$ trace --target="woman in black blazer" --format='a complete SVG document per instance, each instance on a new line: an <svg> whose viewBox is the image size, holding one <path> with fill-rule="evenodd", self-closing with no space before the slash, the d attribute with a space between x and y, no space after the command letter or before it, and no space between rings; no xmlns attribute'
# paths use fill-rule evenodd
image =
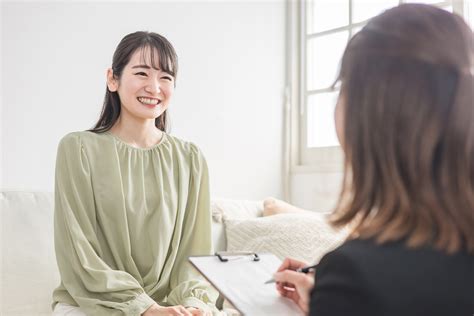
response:
<svg viewBox="0 0 474 316"><path fill-rule="evenodd" d="M284 296L292 298L307 314L321 316L387 315L474 316L474 43L472 31L460 17L433 6L417 4L404 4L385 12L374 18L350 40L343 56L339 78L342 84L335 115L337 133L345 154L345 167L343 188L337 207L329 219L336 227L350 225L352 233L343 245L323 257L315 271L315 276L293 271L306 265L296 260L286 259L276 274L277 290Z"/></svg>

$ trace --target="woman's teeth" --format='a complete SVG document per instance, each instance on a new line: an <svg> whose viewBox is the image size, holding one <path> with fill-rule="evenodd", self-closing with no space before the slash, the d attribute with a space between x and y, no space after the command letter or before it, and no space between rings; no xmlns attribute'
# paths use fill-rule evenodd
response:
<svg viewBox="0 0 474 316"><path fill-rule="evenodd" d="M140 97L137 99L142 103L149 105L158 105L156 104L160 103L160 101L161 100L148 98Z"/></svg>

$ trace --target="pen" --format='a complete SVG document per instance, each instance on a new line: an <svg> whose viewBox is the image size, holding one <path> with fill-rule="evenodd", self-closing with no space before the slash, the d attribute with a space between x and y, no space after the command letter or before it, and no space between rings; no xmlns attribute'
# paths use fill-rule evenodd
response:
<svg viewBox="0 0 474 316"><path fill-rule="evenodd" d="M302 268L298 268L298 269L294 271L301 273L305 273L305 274L310 272L316 268L317 266L317 264L313 264L315 265L307 266ZM274 283L276 282L274 278L273 278L263 283L266 284Z"/></svg>

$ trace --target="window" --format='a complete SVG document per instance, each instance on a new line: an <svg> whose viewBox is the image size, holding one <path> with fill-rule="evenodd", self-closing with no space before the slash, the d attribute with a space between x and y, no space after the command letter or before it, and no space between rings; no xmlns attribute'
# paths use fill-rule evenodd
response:
<svg viewBox="0 0 474 316"><path fill-rule="evenodd" d="M293 144L290 149L292 165L293 169L306 170L309 165L311 170L320 169L324 171L341 171L343 158L336 135L333 117L334 110L339 90L331 87L336 77L343 51L349 39L363 27L369 19L387 9L403 3L424 3L434 5L462 15L474 26L474 1L468 0L328 0L304 0L296 2L289 1L290 34L294 35L290 40L290 66L293 79L290 86L292 106L297 108L292 108L291 123L291 135L287 137Z"/></svg>

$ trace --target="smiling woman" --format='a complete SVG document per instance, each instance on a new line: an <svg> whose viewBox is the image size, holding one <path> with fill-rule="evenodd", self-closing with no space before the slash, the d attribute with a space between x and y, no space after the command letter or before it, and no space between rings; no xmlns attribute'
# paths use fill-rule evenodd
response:
<svg viewBox="0 0 474 316"><path fill-rule="evenodd" d="M147 60L151 61L150 50L144 48L133 54L129 63L125 68L120 81L114 76L113 70L109 68L108 75L108 87L110 91L117 92L122 96L121 100L125 110L131 113L137 112L138 117L142 117L139 114L142 110L141 106L135 109L136 100L152 109L156 111L152 112L144 112L143 117L147 117L151 114L152 118L159 117L167 109L169 101L174 89L173 83L174 81L173 76L157 67L158 66L149 66L146 62ZM124 82L123 86L119 83ZM159 107L156 106L161 103Z"/></svg>
<svg viewBox="0 0 474 316"><path fill-rule="evenodd" d="M118 46L113 58L113 63L107 74L107 88L101 116L92 131L101 132L110 130L119 118L122 109L121 105L132 106L136 98L159 99L162 104L158 109L163 111L155 116L155 126L162 131L166 131L167 125L167 115L166 110L174 90L178 67L177 56L173 47L164 37L155 33L137 32L125 36ZM126 89L131 91L120 91L121 81ZM122 99L118 96L122 93Z"/></svg>
<svg viewBox="0 0 474 316"><path fill-rule="evenodd" d="M162 35L146 32L137 32L125 36L116 49L112 65L107 74L107 88L102 113L93 130L68 134L61 140L58 150L56 168L55 211L55 244L57 261L61 277L61 284L53 293L55 316L65 315L71 310L80 315L125 315L129 316L188 315L202 315L216 311L214 304L217 294L191 270L187 263L187 256L211 254L211 221L208 170L204 156L196 145L166 134L166 114L174 90L177 71L177 56L171 44Z"/></svg>
<svg viewBox="0 0 474 316"><path fill-rule="evenodd" d="M165 114L174 91L174 77L171 73L171 69L164 70L160 63L160 58L154 58L154 49L148 47L143 47L134 52L124 69L119 79L112 68L108 70L107 81L108 91L118 93L121 102L120 113L116 122L111 127L111 131L126 137L121 131L128 121L134 121L144 119L156 120L155 123L156 128L155 133L161 134L160 130L164 131L166 124L166 119ZM160 123L163 123L163 129L160 129ZM156 64L153 62L158 59Z"/></svg>

